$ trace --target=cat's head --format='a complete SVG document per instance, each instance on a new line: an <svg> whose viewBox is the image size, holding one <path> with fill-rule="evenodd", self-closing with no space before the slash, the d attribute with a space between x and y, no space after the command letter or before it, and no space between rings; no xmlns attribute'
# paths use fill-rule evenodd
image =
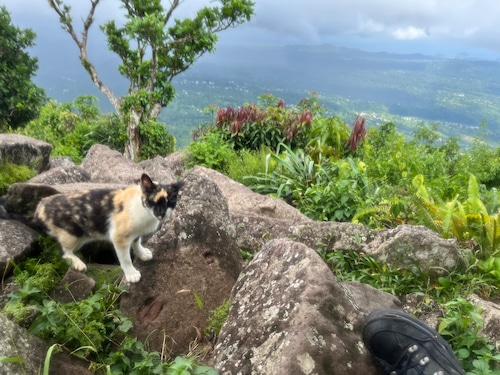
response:
<svg viewBox="0 0 500 375"><path fill-rule="evenodd" d="M144 207L151 209L155 217L159 220L163 220L169 209L172 210L176 207L178 193L184 182L178 182L168 185L163 185L153 182L149 176L144 173L141 177L140 184L142 192L142 199Z"/></svg>

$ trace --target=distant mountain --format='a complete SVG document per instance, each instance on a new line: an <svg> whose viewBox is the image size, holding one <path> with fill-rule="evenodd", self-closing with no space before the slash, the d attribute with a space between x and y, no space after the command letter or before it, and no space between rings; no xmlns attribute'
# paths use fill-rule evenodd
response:
<svg viewBox="0 0 500 375"><path fill-rule="evenodd" d="M205 56L173 81L178 96L162 113L160 118L178 140L178 145L182 147L189 143L189 133L199 125L211 121L210 114L202 111L210 104L239 106L247 102L255 102L262 93L272 93L293 105L312 91L319 93L321 102L331 114L338 114L347 122L353 122L356 113L364 113L370 126L386 121L394 121L401 130L410 133L416 124L422 122L436 122L444 136L454 136L466 141L475 133L483 120L487 122L490 142L500 141L500 109L498 104L500 97L500 62L437 57L414 54L410 55L368 52L329 45L312 46L220 46L214 54ZM113 110L107 100L98 92L79 63L76 52L63 60L54 53L50 56L39 56L40 68L36 81L53 98L60 101L70 101L77 95L90 94L99 96L104 111ZM113 83L112 89L125 94L127 83L117 72L118 60L106 51L95 62L104 81Z"/></svg>

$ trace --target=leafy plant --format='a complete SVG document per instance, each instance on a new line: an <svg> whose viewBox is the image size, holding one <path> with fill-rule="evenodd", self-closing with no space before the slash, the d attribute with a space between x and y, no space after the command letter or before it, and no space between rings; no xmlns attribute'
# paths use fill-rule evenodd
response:
<svg viewBox="0 0 500 375"><path fill-rule="evenodd" d="M266 172L254 177L256 183L251 186L253 190L262 193L285 198L291 203L296 205L307 188L313 184L316 180L322 178L318 167L310 157L301 149L294 151L287 145L281 144L277 153L268 154L266 157ZM271 162L276 166L269 173ZM280 154L281 147L284 151Z"/></svg>
<svg viewBox="0 0 500 375"><path fill-rule="evenodd" d="M495 364L500 364L500 354L494 354L495 346L488 343L487 337L482 336L480 332L483 326L483 320L480 309L471 302L459 297L454 300L443 304L444 312L444 317L440 319L438 331L454 348L458 357L462 362L465 371L469 374L498 374L500 371L491 371L490 368L495 368Z"/></svg>
<svg viewBox="0 0 500 375"><path fill-rule="evenodd" d="M212 332L217 335L219 334L223 324L227 320L227 316L228 316L231 303L227 298L219 307L214 310L210 311L210 315L207 321L208 325L205 329L205 333L208 337Z"/></svg>
<svg viewBox="0 0 500 375"><path fill-rule="evenodd" d="M276 151L280 144L284 144L294 148L304 145L313 117L313 112L304 105L293 108L287 109L284 101L269 94L259 96L264 105L249 104L236 109L231 106L219 109L216 120L216 124L208 131L220 133L224 141L233 146L235 150L245 149L250 150L259 150L264 146Z"/></svg>
<svg viewBox="0 0 500 375"><path fill-rule="evenodd" d="M480 198L480 190L476 179L474 175L470 175L469 180L467 197L462 203L458 199L458 194L452 201L441 203L435 203L433 198L425 186L422 175L419 175L414 178L413 183L417 190L414 197L413 201L415 205L415 220L417 224L423 224L436 231L446 237L453 237L463 241L467 241L474 239L480 246L480 252L479 256L484 259L496 252L500 244L500 226L498 222L498 214L490 215Z"/></svg>
<svg viewBox="0 0 500 375"><path fill-rule="evenodd" d="M207 133L196 142L189 145L188 150L189 154L188 161L188 166L191 167L198 165L217 170L224 173L228 168L228 164L233 160L237 158L236 152L226 143L221 138L220 134L214 133Z"/></svg>
<svg viewBox="0 0 500 375"><path fill-rule="evenodd" d="M142 142L142 147L140 157L142 160L153 158L156 156L165 156L171 153L175 150L175 139L168 131L165 125L157 121L151 120L142 124L140 133Z"/></svg>

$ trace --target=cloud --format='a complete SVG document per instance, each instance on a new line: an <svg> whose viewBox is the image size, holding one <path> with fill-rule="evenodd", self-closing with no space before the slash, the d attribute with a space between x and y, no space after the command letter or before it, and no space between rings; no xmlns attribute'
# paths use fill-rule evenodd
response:
<svg viewBox="0 0 500 375"><path fill-rule="evenodd" d="M413 40L425 38L429 35L427 33L424 28L419 28L412 26L407 26L409 27L402 28L398 28L396 29L391 33L394 38L400 40Z"/></svg>
<svg viewBox="0 0 500 375"><path fill-rule="evenodd" d="M407 0L311 0L307 2L300 0L255 0L255 14L251 21L221 34L220 39L234 43L276 44L310 44L327 43L340 38L350 37L376 41L381 38L398 42L419 40L431 43L450 43L458 46L484 48L500 52L500 21L500 7L497 0ZM31 20L25 24L19 23L25 27L30 24L57 23L57 17L45 0L4 0L3 4L15 15L17 20ZM123 12L119 7L120 2L101 0L96 15L96 23L100 24L109 18L119 18ZM216 6L218 1L208 0L184 0L173 16L177 18L192 16L202 6ZM79 21L89 7L89 0L64 0L73 6L75 12L74 19ZM39 35L49 32L49 28L40 27L34 31ZM162 0L167 7L170 0Z"/></svg>

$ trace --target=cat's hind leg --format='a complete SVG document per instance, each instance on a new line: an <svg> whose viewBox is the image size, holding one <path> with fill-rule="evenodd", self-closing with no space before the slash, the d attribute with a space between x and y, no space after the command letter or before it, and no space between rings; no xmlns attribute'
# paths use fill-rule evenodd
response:
<svg viewBox="0 0 500 375"><path fill-rule="evenodd" d="M152 259L153 257L151 250L142 246L141 241L141 237L137 237L132 243L132 246L134 253L137 257L143 261L147 261Z"/></svg>
<svg viewBox="0 0 500 375"><path fill-rule="evenodd" d="M62 248L63 254L63 258L67 260L71 263L71 267L76 270L84 272L87 268L84 262L73 253L77 250L87 241L85 239L76 237L65 233L65 235L59 236L57 238Z"/></svg>

